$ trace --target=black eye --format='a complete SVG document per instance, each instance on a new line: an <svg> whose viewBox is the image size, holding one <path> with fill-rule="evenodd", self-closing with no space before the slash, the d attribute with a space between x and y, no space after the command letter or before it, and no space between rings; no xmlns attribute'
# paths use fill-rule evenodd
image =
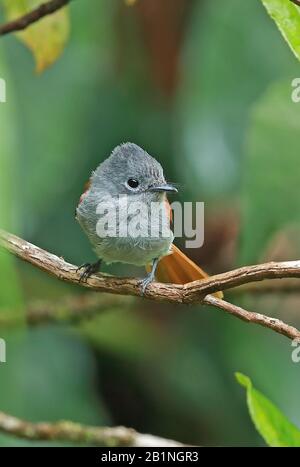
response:
<svg viewBox="0 0 300 467"><path fill-rule="evenodd" d="M139 186L139 182L135 179L131 178L127 181L127 184L130 188L135 189Z"/></svg>

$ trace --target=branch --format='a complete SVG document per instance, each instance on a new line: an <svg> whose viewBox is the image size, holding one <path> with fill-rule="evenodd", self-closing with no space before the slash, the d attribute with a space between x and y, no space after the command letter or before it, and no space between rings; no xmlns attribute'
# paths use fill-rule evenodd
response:
<svg viewBox="0 0 300 467"><path fill-rule="evenodd" d="M20 315L20 310L1 310L0 317L0 326L15 326L23 323L25 319L28 324L34 326L49 323L67 323L76 324L84 320L91 319L95 316L106 311L122 307L123 310L133 304L133 297L122 297L105 294L89 293L85 294L70 295L54 302L45 300L35 300L25 307L25 316Z"/></svg>
<svg viewBox="0 0 300 467"><path fill-rule="evenodd" d="M42 325L46 323L54 323L59 324L64 323L77 324L85 320L93 319L96 316L105 312L122 308L123 310L129 308L136 302L134 297L128 296L127 297L108 294L100 294L93 292L94 293L75 294L66 296L53 302L49 300L34 300L24 305L22 315L19 309L2 309L0 315L0 327L16 326L24 323L24 318L28 325L35 326ZM278 280L267 280L263 282L249 283L231 290L232 293L240 295L246 293L264 294L273 292L281 293L300 292L300 282L296 279L287 279L283 281ZM249 323L253 314L250 314L250 320L244 313L232 312L238 317ZM213 306L224 309L226 302L222 301L222 307L219 303L215 302ZM205 304L210 305L209 296L203 300ZM242 310L239 306L235 308Z"/></svg>
<svg viewBox="0 0 300 467"><path fill-rule="evenodd" d="M29 304L25 309L25 319L28 324L32 326L41 325L47 323L65 323L78 324L84 320L91 319L100 314L121 307L123 310L135 303L132 297L120 297L115 295L91 293L89 294L68 296L54 303L46 300L37 300ZM246 322L251 322L266 327L268 327L281 334L292 339L299 338L299 333L297 329L290 326L277 319L267 317L261 314L247 311L235 305L208 295L203 299L203 303L223 310ZM15 326L24 322L24 317L20 315L19 311L14 312L2 310L0 316L0 326Z"/></svg>
<svg viewBox="0 0 300 467"><path fill-rule="evenodd" d="M68 421L62 421L55 423L33 423L16 418L2 412L0 412L0 432L20 438L35 441L67 441L75 443L83 443L91 445L97 445L109 447L120 447L124 446L133 447L159 447L173 447L184 446L181 443L147 434L142 434L132 429L124 427L96 427L86 426Z"/></svg>
<svg viewBox="0 0 300 467"><path fill-rule="evenodd" d="M300 6L300 0L290 0L291 2L298 6Z"/></svg>
<svg viewBox="0 0 300 467"><path fill-rule="evenodd" d="M247 266L183 285L157 283L153 283L148 286L145 294L145 298L163 302L186 304L204 303L221 309L230 314L250 323L259 324L292 339L300 337L300 332L295 328L275 319L245 310L232 304L207 295L239 286L246 283L260 281L264 279L274 279L291 277L300 278L300 261L289 261L287 262L273 262L257 265ZM75 266L54 255L7 232L0 230L0 246L9 251L16 256L63 281L79 285L95 291L124 295L140 296L140 280L132 278L123 278L101 275L93 275L85 282L79 282L79 275Z"/></svg>
<svg viewBox="0 0 300 467"><path fill-rule="evenodd" d="M55 12L68 4L72 0L50 0L49 2L41 4L40 6L28 13L23 16L5 24L0 27L0 36L25 29L32 24L38 21L46 16L51 14Z"/></svg>
<svg viewBox="0 0 300 467"><path fill-rule="evenodd" d="M251 312L233 304L217 298L213 296L209 295L203 299L203 303L221 309L226 312L244 321L249 323L258 324L264 327L268 328L293 340L300 338L300 331L294 327L289 325L278 319L269 317L255 312Z"/></svg>

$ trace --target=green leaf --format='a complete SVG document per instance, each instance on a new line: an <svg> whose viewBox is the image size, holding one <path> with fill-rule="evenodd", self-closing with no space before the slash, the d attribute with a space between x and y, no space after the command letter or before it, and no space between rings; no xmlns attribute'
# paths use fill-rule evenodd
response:
<svg viewBox="0 0 300 467"><path fill-rule="evenodd" d="M296 227L300 227L299 178L299 145L300 123L300 105L293 102L291 98L292 89L291 84L292 76L282 82L276 83L269 88L253 109L247 140L244 164L242 203L241 209L242 215L241 254L240 260L243 264L265 260L265 253L271 241L284 229L292 225ZM286 261L291 255L288 251L283 256ZM300 251L296 251L292 254L297 255ZM267 259L273 259L273 254Z"/></svg>
<svg viewBox="0 0 300 467"><path fill-rule="evenodd" d="M291 0L261 0L267 10L269 14L274 20L277 26L284 38L286 40L296 57L300 60L300 8L291 2Z"/></svg>
<svg viewBox="0 0 300 467"><path fill-rule="evenodd" d="M257 430L265 440L267 444L273 447L300 447L300 431L294 424L290 422L284 414L270 401L261 393L253 387L250 378L240 373L236 373L236 378L240 385L246 388L247 394L247 403L250 415Z"/></svg>
<svg viewBox="0 0 300 467"><path fill-rule="evenodd" d="M69 11L67 6L52 14L45 17L33 24L23 31L17 33L17 37L31 50L35 58L36 64L36 71L41 72L54 63L63 51L69 36L70 25L69 22ZM37 7L41 4L40 0L3 0L6 14L7 20L12 20L22 16Z"/></svg>

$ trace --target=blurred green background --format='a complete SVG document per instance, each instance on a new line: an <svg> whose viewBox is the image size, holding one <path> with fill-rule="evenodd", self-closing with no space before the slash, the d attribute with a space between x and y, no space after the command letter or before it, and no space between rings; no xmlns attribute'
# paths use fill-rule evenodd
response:
<svg viewBox="0 0 300 467"><path fill-rule="evenodd" d="M131 141L140 145L160 160L169 179L180 184L181 201L204 201L206 210L205 244L199 251L191 250L186 253L212 274L259 261L297 259L300 253L299 152L300 106L291 101L291 80L300 75L300 66L259 1L225 0L138 0L132 8L120 0L77 1L71 4L71 37L64 53L57 63L40 75L35 75L32 54L12 36L0 39L0 76L7 81L7 103L0 106L0 226L76 264L95 259L90 246L74 217L74 211L83 187L91 172L120 142ZM0 364L0 410L34 421L66 419L97 425L126 425L135 429L197 445L264 445L248 417L243 390L234 381L234 371L242 371L300 427L300 366L291 361L291 341L266 329L246 324L216 310L203 307L184 308L138 300L132 306L109 310L90 320L76 325L46 325L35 327L1 328L0 335L7 340L7 364ZM89 294L79 287L66 285L2 252L0 256L0 313L17 312L22 317L29 303L37 299L55 302L68 295ZM300 327L299 294L235 294L228 292L225 297L249 309L271 315ZM130 275L143 273L128 266L104 267L106 272ZM0 445L27 445L33 444L1 435Z"/></svg>

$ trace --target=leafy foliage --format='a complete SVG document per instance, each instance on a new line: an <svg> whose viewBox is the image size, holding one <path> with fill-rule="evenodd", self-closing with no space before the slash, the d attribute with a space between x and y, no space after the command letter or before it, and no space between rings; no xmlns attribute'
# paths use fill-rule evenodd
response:
<svg viewBox="0 0 300 467"><path fill-rule="evenodd" d="M184 16L185 29L178 32L172 13L168 17L174 25L179 85L169 106L155 85L156 68L164 68L172 53L162 61L157 53L166 37L159 21L160 8L174 8L186 2L155 2L155 17L144 7L154 2L103 1L72 3L73 36L64 59L48 73L33 78L31 54L13 38L3 40L7 54L8 67L0 60L1 77L6 78L9 100L0 109L1 144L0 177L0 227L11 227L10 216L18 221L10 229L25 238L76 263L94 260L91 248L74 219L74 209L86 178L120 141L132 140L143 146L160 159L168 176L181 184L182 200L211 200L226 217L228 204L233 211L238 203L243 217L242 252L246 260L258 259L272 235L299 219L297 166L299 107L290 100L291 80L299 74L299 65L259 1L190 2L190 13ZM8 364L1 366L0 409L35 421L65 418L92 424L123 424L192 444L211 445L256 444L261 441L233 395L234 381L225 377L241 364L278 398L284 399L289 412L299 418L299 369L290 360L286 343L264 331L245 326L219 313L203 313L203 307L184 314L180 309L140 301L135 310L112 309L74 328L50 326L28 331L28 335L19 337L14 328L8 341ZM26 300L52 300L76 290L6 256L5 263L0 260L0 305L14 307L20 281ZM31 49L42 68L51 64L60 54L67 40L68 9L56 14L58 29L46 17L17 36ZM207 229L207 241L203 249L209 271L217 272L233 265L237 248L230 224L231 215L220 228ZM7 14L19 16L42 1L0 0ZM284 308L273 293L268 304L270 314L293 311L290 302ZM142 271L113 265L107 271L120 275L139 275ZM24 442L8 437L1 444L19 444ZM265 310L255 295L253 309ZM207 203L207 213L211 218L213 206ZM225 231L227 238L213 235ZM133 2L137 8L124 8ZM225 256L226 265L217 262ZM14 189L18 199L12 201Z"/></svg>
<svg viewBox="0 0 300 467"><path fill-rule="evenodd" d="M247 394L247 403L250 415L256 428L269 446L276 447L300 447L300 431L294 424L290 422L284 414L270 401L261 393L253 387L251 380L246 376L240 373L236 373L237 381L246 388Z"/></svg>
<svg viewBox="0 0 300 467"><path fill-rule="evenodd" d="M18 38L31 50L35 58L37 72L41 72L54 63L63 51L69 35L69 12L67 6L33 24L25 30L17 33ZM8 20L12 20L22 16L37 7L42 3L38 0L3 0L7 18Z"/></svg>
<svg viewBox="0 0 300 467"><path fill-rule="evenodd" d="M300 37L299 33L300 29L300 8L291 2L291 0L261 0L267 10L270 16L273 18L285 40L286 40L296 57L300 60Z"/></svg>

